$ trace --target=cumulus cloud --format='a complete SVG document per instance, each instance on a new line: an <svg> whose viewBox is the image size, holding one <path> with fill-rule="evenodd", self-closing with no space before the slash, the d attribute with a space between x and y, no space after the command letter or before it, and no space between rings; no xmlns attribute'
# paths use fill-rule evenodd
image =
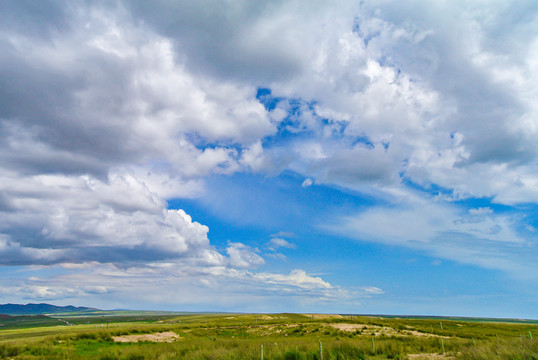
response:
<svg viewBox="0 0 538 360"><path fill-rule="evenodd" d="M432 11L414 5L364 2L318 3L314 8L302 2L257 4L237 3L211 7L211 2L187 4L160 2L148 6L136 0L92 7L85 11L48 2L40 14L13 6L5 11L21 14L21 22L28 25L27 31L6 22L4 28L3 80L19 77L19 87L6 82L2 119L4 166L29 172L52 171L106 175L108 166L128 161L138 164L165 159L179 181L212 173L230 173L246 167L255 171L274 172L289 168L320 181L353 187L366 181L370 185L401 182L401 174L420 184L434 183L470 196L492 196L499 202L513 204L535 195L532 189L536 149L533 142L535 106L531 94L535 91L533 21L525 21L503 33L501 44L491 39L517 19L504 14L525 12L523 5L506 6L488 5L484 10L492 20L486 24L475 6L458 2L431 5ZM280 145L264 146L265 139L282 131L302 135L285 146L294 156L285 159ZM278 104L266 110L255 98L254 82L271 88ZM486 184L472 175L488 171ZM31 28L41 25L41 37ZM510 174L508 181L496 168ZM241 143L240 150L229 145Z"/></svg>
<svg viewBox="0 0 538 360"><path fill-rule="evenodd" d="M132 14L148 23L157 32L175 40L176 51L187 54L187 64L197 72L209 72L222 78L232 77L251 81L264 82L292 78L308 66L312 55L316 50L316 38L323 33L325 26L333 15L345 13L346 3L341 10L320 2L313 8L310 3L300 1L287 3L278 2L252 3L243 1L226 3L207 1L189 4L160 1L150 6L145 1L125 1Z"/></svg>
<svg viewBox="0 0 538 360"><path fill-rule="evenodd" d="M229 257L229 262L232 267L244 268L248 268L257 266L261 265L265 262L263 258L257 254L258 250L241 243L229 243L226 251Z"/></svg>
<svg viewBox="0 0 538 360"><path fill-rule="evenodd" d="M172 41L130 24L128 14L116 9L114 16L99 7L78 12L75 6L69 11L66 20L70 24L50 41L41 41L23 32L13 33L12 28L4 29L3 64L0 79L3 83L1 122L3 135L0 139L2 166L27 173L91 173L97 175L107 174L109 167L129 163L139 165L166 160L169 168L185 178L236 171L239 154L227 145L238 143L249 144L275 131L275 126L269 119L263 106L255 99L255 87L190 74L185 68L180 57L174 53ZM209 142L217 145L209 148L199 146Z"/></svg>
<svg viewBox="0 0 538 360"><path fill-rule="evenodd" d="M9 252L13 256L2 256L5 262L15 264L78 262L93 260L102 262L159 259L182 256L199 258L209 262L222 262L222 256L212 249L207 238L208 228L192 220L183 210L165 210L165 203L132 176L112 174L106 183L87 176L70 177L42 175L24 179L2 178L4 191L14 204L11 210L3 213L0 231L4 233L2 252Z"/></svg>
<svg viewBox="0 0 538 360"><path fill-rule="evenodd" d="M310 33L303 36L317 36L319 44L315 53L308 53L312 60L292 82L276 81L272 84L274 108L293 112L283 129L303 135L289 145L295 156L286 163L289 168L323 182L358 188L366 181L368 186L401 182L403 177L421 185L437 184L467 197L493 197L497 203L510 204L535 200L536 193L531 190L534 182L536 147L532 139L537 127L531 119L536 107L528 95L536 93L535 70L533 58L535 22L528 19L519 23L515 16L506 18L505 13L533 13L530 5L499 6L491 4L479 11L474 5L457 2L418 7L414 4L375 3L363 2L351 11L355 18L339 13L339 25L328 22L325 34ZM496 45L496 37L500 35L514 45ZM281 155L280 149L273 147L268 152ZM511 31L504 32L505 27L512 22ZM484 11L492 22L484 22ZM322 16L313 12L302 16Z"/></svg>
<svg viewBox="0 0 538 360"><path fill-rule="evenodd" d="M209 243L207 228L181 210L168 210L166 200L174 198L195 198L204 193L206 177L246 172L274 175L291 170L306 178L302 185L323 184L356 190L387 202L340 220L335 231L367 240L423 249L438 256L496 268L513 269L519 266L516 258L536 241L522 230L535 228L516 215L492 213L487 206L463 210L451 201L488 197L495 203L511 206L538 202L537 149L538 38L534 3L491 4L454 1L438 3L349 1L335 3L298 1L282 2L184 2L124 0L112 3L20 2L0 4L0 257L2 265L109 264L127 267L134 262L149 272L180 260L200 271L220 269L240 282L247 278L274 285L336 289L321 279L297 270L287 275L263 273L255 275L245 269L263 265L264 259L249 245L230 241L224 256ZM425 193L408 200L409 188L428 190L431 186L447 190L435 200ZM39 283L27 293L49 297L66 293ZM271 247L289 247L285 236L274 236ZM203 279L207 284L216 279L213 275ZM525 256L524 265L535 260Z"/></svg>
<svg viewBox="0 0 538 360"><path fill-rule="evenodd" d="M505 14L531 13L524 4L501 6L490 4L479 11L475 5L457 2L430 5L431 12L412 4L357 2L307 4L303 2L251 4L241 2L216 6L210 2L191 4L160 2L149 5L134 0L110 5L81 5L68 7L46 2L40 12L22 10L13 4L5 12L19 15L24 28L4 21L3 81L16 77L19 85L4 83L2 123L3 166L28 172L53 171L106 175L108 166L128 162L139 164L166 159L170 169L185 178L238 171L244 166L255 171L279 171L289 168L326 183L353 186L365 181L371 184L400 182L402 174L420 184L434 183L471 196L493 196L497 201L511 204L524 201L526 195L532 194L535 155L533 114L537 113L532 94L536 92L534 22ZM284 159L281 144L264 146L265 139L280 132L300 134L299 138L284 145L294 156ZM255 83L270 87L279 104L266 109L255 99ZM473 173L489 172L481 189ZM502 168L511 175L509 182L495 169ZM492 41L502 33L502 41ZM513 184L523 184L523 191Z"/></svg>
<svg viewBox="0 0 538 360"><path fill-rule="evenodd" d="M2 22L2 69L0 74L3 107L0 113L0 191L2 202L1 249L4 265L81 263L95 261L102 263L131 263L183 258L211 265L221 265L229 261L232 265L259 264L261 258L245 249L232 248L228 260L211 246L207 237L208 228L194 221L183 210L168 210L165 199L172 197L195 197L203 192L203 175L235 172L240 168L241 144L248 145L276 130L264 107L255 98L255 87L233 81L216 80L201 74L194 75L185 69L182 58L174 52L172 40L134 24L122 5L109 7L79 5L70 7L45 2L39 12L24 8L24 4L10 6L6 12L20 15L20 22L30 26L20 27ZM50 31L34 31L36 23Z"/></svg>

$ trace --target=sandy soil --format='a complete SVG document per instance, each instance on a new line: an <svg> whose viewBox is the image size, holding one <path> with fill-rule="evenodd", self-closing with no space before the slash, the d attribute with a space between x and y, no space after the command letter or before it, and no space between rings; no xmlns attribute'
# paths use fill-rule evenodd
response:
<svg viewBox="0 0 538 360"><path fill-rule="evenodd" d="M363 329L364 327L368 328L368 327L367 325L363 324L329 324L333 327L339 330L344 331L354 331L358 329ZM370 326L369 328L372 329L375 327L380 328L376 326Z"/></svg>
<svg viewBox="0 0 538 360"><path fill-rule="evenodd" d="M382 334L389 336L389 335L398 336L413 336L436 337L440 337L447 338L449 337L432 334L419 332L414 330L405 330L398 332L394 329L390 327L382 327L374 325L360 324L344 324L330 324L330 326L342 331L347 331L351 332L356 330L361 329L363 333L374 333L376 337Z"/></svg>
<svg viewBox="0 0 538 360"><path fill-rule="evenodd" d="M312 316L313 315L314 315L314 319L318 320L321 319L328 319L343 318L343 316L338 314L300 314L311 318Z"/></svg>
<svg viewBox="0 0 538 360"><path fill-rule="evenodd" d="M130 335L118 336L112 337L113 341L116 342L128 343L131 342L141 342L145 341L150 342L172 342L180 338L176 333L172 332L163 332L161 333L146 334L134 335Z"/></svg>
<svg viewBox="0 0 538 360"><path fill-rule="evenodd" d="M437 354L433 353L435 354L409 354L407 355L410 360L448 360L455 359L454 357L446 355L441 354Z"/></svg>

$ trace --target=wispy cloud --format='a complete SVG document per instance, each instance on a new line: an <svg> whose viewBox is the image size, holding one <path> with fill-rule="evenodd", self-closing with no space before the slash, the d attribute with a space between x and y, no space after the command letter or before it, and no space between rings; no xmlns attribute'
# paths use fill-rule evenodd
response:
<svg viewBox="0 0 538 360"><path fill-rule="evenodd" d="M286 240L282 238L277 237L273 237L268 243L267 245L269 250L276 250L279 248L295 249L296 245L291 243Z"/></svg>
<svg viewBox="0 0 538 360"><path fill-rule="evenodd" d="M527 230L519 230L521 218L516 214L495 214L493 210L487 207L473 208L467 211L462 207L453 204L433 201L428 195L410 194L393 199L393 204L373 206L356 214L339 218L333 223L325 226L332 231L347 237L367 242L376 242L388 245L414 249L435 257L497 270L505 271L520 279L536 278L536 255L530 250L536 238Z"/></svg>

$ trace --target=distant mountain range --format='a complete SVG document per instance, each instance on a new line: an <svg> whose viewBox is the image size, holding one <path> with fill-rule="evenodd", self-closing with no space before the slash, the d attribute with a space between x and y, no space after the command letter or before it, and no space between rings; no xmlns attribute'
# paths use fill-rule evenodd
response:
<svg viewBox="0 0 538 360"><path fill-rule="evenodd" d="M0 304L0 314L15 315L28 315L51 314L62 313L85 312L95 311L99 309L86 307L64 306L57 306L49 304L44 303L36 304L30 303L25 305L19 304Z"/></svg>

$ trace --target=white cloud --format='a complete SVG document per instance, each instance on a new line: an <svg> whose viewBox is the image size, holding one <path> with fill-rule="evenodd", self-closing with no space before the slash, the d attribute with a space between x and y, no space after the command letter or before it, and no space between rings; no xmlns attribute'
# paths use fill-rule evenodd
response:
<svg viewBox="0 0 538 360"><path fill-rule="evenodd" d="M130 164L150 168L154 163L165 162L167 175L179 182L195 181L210 174L228 174L245 168L273 174L288 168L325 183L354 187L401 182L401 174L419 184L433 183L470 196L490 196L500 203L513 204L536 198L535 172L536 92L536 25L513 14L526 13L527 4L470 4L461 2L441 3L418 7L411 4L345 1L337 4L300 2L261 4L236 3L223 5L154 3L151 7L136 1L124 1L118 7L97 6L61 10L61 22L45 11L40 16L40 27L62 26L63 31L42 33L45 41L34 33L35 19L20 18L28 27L2 27L6 42L4 54L5 74L17 74L21 84L6 94L2 114L7 136L0 159L4 167L33 172L54 171L107 175L109 166ZM255 86L268 86L281 101L269 112L255 99ZM299 135L298 139L265 146L265 138L275 135L283 122L282 129ZM283 121L299 100L298 112L290 123ZM357 138L371 145L369 149L357 145ZM22 77L25 72L32 82Z"/></svg>
<svg viewBox="0 0 538 360"><path fill-rule="evenodd" d="M455 205L435 201L408 192L407 196L394 197L392 204L375 206L369 208L356 214L339 218L336 222L323 227L345 236L362 241L382 243L393 246L400 246L414 249L435 257L492 269L503 270L518 278L535 277L535 273L536 256L527 250L534 247L532 237L527 236L518 229L521 220L517 215L495 214L488 208L471 209L467 211Z"/></svg>
<svg viewBox="0 0 538 360"><path fill-rule="evenodd" d="M135 167L127 171L124 170L125 173L130 173L147 186L148 190L164 199L179 198L197 198L203 195L205 191L204 181L202 178L183 180L180 176L176 175L166 170L152 169L146 169L142 167Z"/></svg>
<svg viewBox="0 0 538 360"><path fill-rule="evenodd" d="M197 266L193 263L172 261L147 264L141 267L117 267L112 264L101 264L83 269L72 269L68 272L28 279L11 279L0 286L0 293L19 298L70 303L74 301L102 308L125 307L125 299L132 299L132 306L155 306L159 308L186 309L225 309L259 311L285 311L317 308L322 304L334 304L339 307L342 303L356 303L356 298L383 294L382 290L373 290L369 288L349 290L333 286L319 277L308 275L305 271L296 269L284 274L264 272L257 273L242 269L236 269L220 266ZM140 288L146 289L142 294Z"/></svg>
<svg viewBox="0 0 538 360"><path fill-rule="evenodd" d="M419 184L433 183L467 196L493 196L497 202L513 204L536 198L534 168L536 149L534 145L536 76L534 24L530 21L517 23L517 16L505 17L505 13L518 13L523 5L502 6L489 4L483 8L464 3L431 4L423 9L407 4L361 2L319 3L314 6L298 0L288 4L229 4L209 10L206 5L157 3L150 7L134 0L114 8L94 6L86 11L64 10L62 25L71 24L62 32L45 34L55 39L52 43L13 28L2 28L11 47L5 54L6 70L15 75L25 71L34 78L35 88L25 82L14 92L33 106L15 107L21 102L7 96L4 119L9 141L3 143L4 166L34 171L69 171L107 175L107 166L129 163L144 167L164 161L166 176L183 183L214 173L228 174L245 168L273 174L288 168L325 183L356 187L401 182L401 174ZM296 100L302 101L293 123L282 128L301 135L297 141L265 147L264 139L275 134ZM275 96L283 96L274 110L268 111L253 97L258 84L271 87ZM39 89L67 89L75 87L75 91L52 91L42 96L28 96ZM356 145L357 137L371 144L371 149ZM26 118L34 127L21 126L20 118ZM50 20L46 12L42 16L43 26Z"/></svg>
<svg viewBox="0 0 538 360"><path fill-rule="evenodd" d="M357 190L390 205L377 205L341 220L334 231L365 240L421 249L440 257L521 273L535 262L531 254L536 240L521 233L535 228L509 213L497 214L490 208L463 209L446 201L488 197L495 203L514 205L538 202L537 149L538 38L533 3L441 2L418 6L412 2L297 2L167 2L120 1L114 4L45 4L39 12L26 11L22 3L0 12L0 253L5 264L61 264L66 268L98 263L123 264L156 262L164 269L166 261L182 261L200 272L221 270L227 277L295 288L337 289L321 279L297 270L287 275L277 274L253 275L243 269L263 265L263 258L247 244L229 243L226 256L213 249L207 237L207 228L182 211L167 210L166 198L196 198L205 192L205 177L245 171L274 175L289 169L307 178L302 185L327 184ZM406 198L408 182L428 188L432 184L447 190L450 196ZM256 87L270 87L274 108L267 110L256 98ZM39 283L27 293L51 297L68 292ZM272 244L275 249L289 243L277 235ZM208 285L214 282L217 274L203 279Z"/></svg>
<svg viewBox="0 0 538 360"><path fill-rule="evenodd" d="M384 292L383 290L377 287L370 286L372 287L363 287L362 290L367 294L372 295L376 295L383 294Z"/></svg>
<svg viewBox="0 0 538 360"><path fill-rule="evenodd" d="M253 172L266 171L270 170L270 165L265 157L261 141L259 141L244 149L239 160L240 164L247 168L250 168Z"/></svg>
<svg viewBox="0 0 538 360"><path fill-rule="evenodd" d="M274 251L275 250L279 248L285 248L292 249L296 248L296 245L291 243L286 240L282 238L277 237L273 237L267 244L269 249Z"/></svg>
<svg viewBox="0 0 538 360"><path fill-rule="evenodd" d="M229 243L226 251L229 257L229 262L232 267L245 268L249 268L258 266L264 264L264 259L255 252L260 252L256 249L253 249L245 244L234 242L236 243Z"/></svg>
<svg viewBox="0 0 538 360"><path fill-rule="evenodd" d="M300 97L303 101L315 100L314 109L301 108L302 114L296 116L294 130L304 133L309 139L301 138L286 145L294 157L288 161L289 168L320 181L359 189L366 179L372 185L401 182L401 176L423 185L437 184L465 197L493 197L496 202L510 205L536 201L535 173L536 145L532 139L537 127L531 114L536 114L536 106L531 94L536 94L536 65L533 56L537 42L535 21L522 21L516 16L506 18L506 12L525 13L528 5L509 5L489 4L478 10L475 5L457 2L434 4L418 8L410 4L364 2L360 5L350 2L356 9L331 7L324 13L338 14L339 25L326 20L321 13L309 12L298 17L311 16L324 25L322 35L314 31L301 37L302 47L311 50L303 37L316 37L318 44L315 52L308 53L312 62L303 64L302 72L290 81L273 81L272 86L274 96ZM353 142L358 137L370 142L375 151L353 147ZM281 101L276 109L289 107L289 102ZM280 150L269 149L270 153L281 156Z"/></svg>
<svg viewBox="0 0 538 360"><path fill-rule="evenodd" d="M222 263L224 258L210 246L207 236L208 228L194 221L183 210L167 210L165 202L147 188L143 182L128 174L111 174L106 182L89 176L41 175L23 178L3 177L0 188L12 204L10 211L3 213L0 231L5 233L2 252L18 252L17 256L4 258L16 263L86 261L90 260L105 261L135 261L146 258L160 258L184 256L202 258L212 263L219 258Z"/></svg>
<svg viewBox="0 0 538 360"><path fill-rule="evenodd" d="M312 179L308 178L304 180L301 185L303 187L309 187L313 185L313 183Z"/></svg>
<svg viewBox="0 0 538 360"><path fill-rule="evenodd" d="M491 208L487 207L481 207L477 208L469 209L469 214L474 215L488 215L493 213L493 211Z"/></svg>
<svg viewBox="0 0 538 360"><path fill-rule="evenodd" d="M329 283L324 281L319 277L314 277L307 275L305 271L298 269L296 269L291 271L288 275L279 274L259 273L254 275L255 279L260 279L266 282L274 284L279 284L296 286L301 288L310 289L317 288L330 289L333 287Z"/></svg>
<svg viewBox="0 0 538 360"><path fill-rule="evenodd" d="M275 252L273 253L269 253L265 256L272 258L282 261L287 261L287 257L284 254Z"/></svg>

